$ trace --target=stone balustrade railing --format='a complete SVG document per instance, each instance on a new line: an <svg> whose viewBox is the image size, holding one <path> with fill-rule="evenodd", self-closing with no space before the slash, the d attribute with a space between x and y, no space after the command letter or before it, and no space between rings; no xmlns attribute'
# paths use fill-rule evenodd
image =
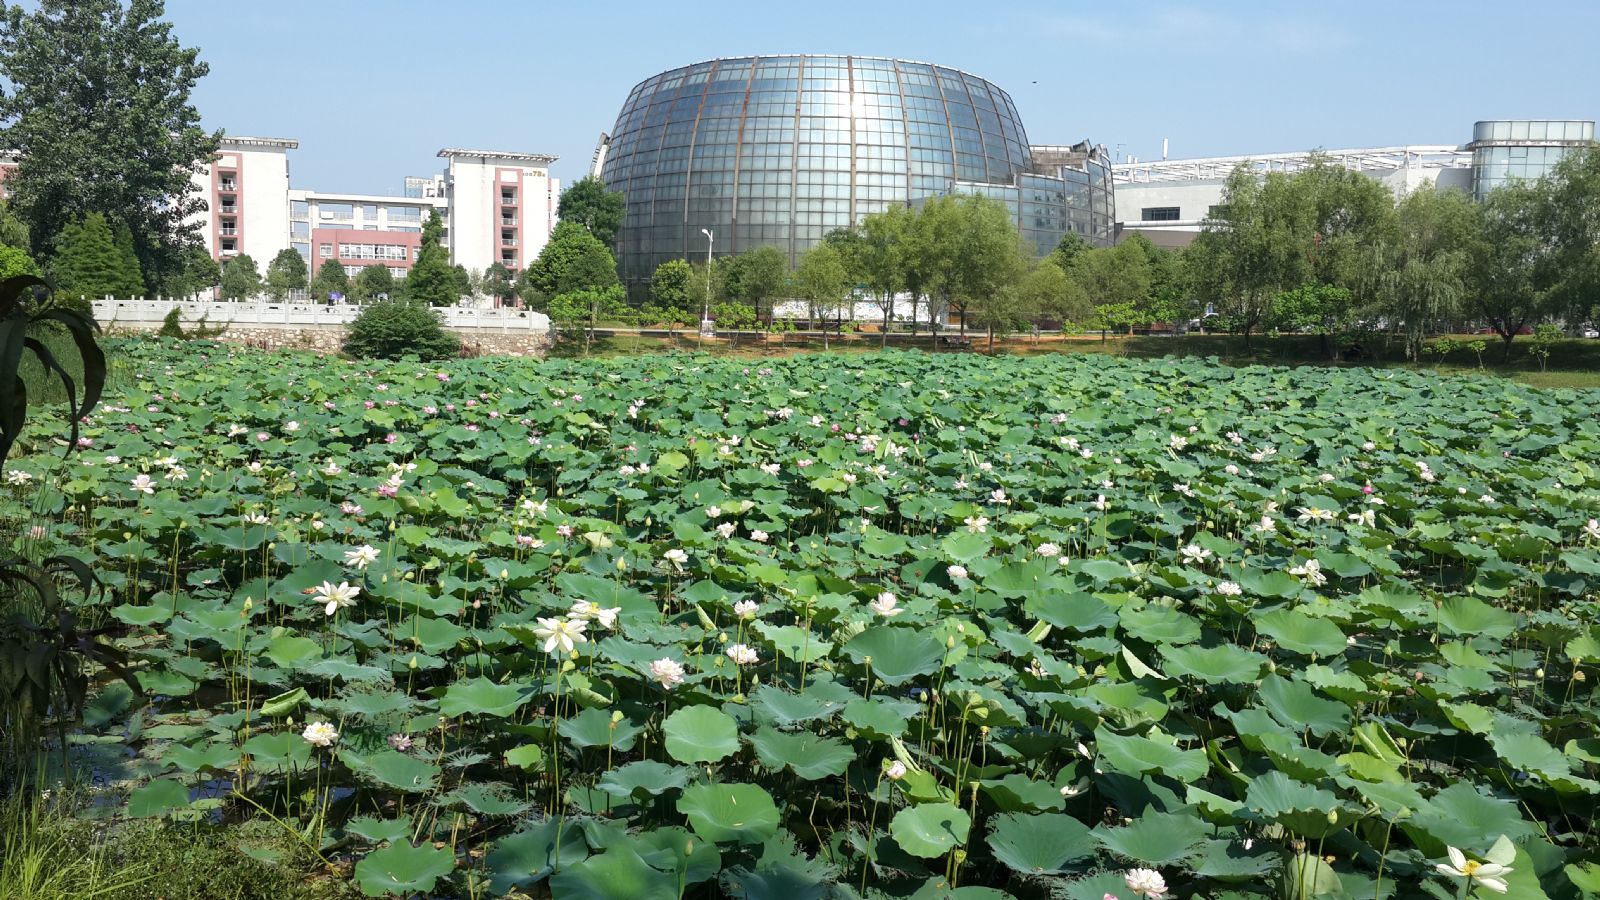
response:
<svg viewBox="0 0 1600 900"><path fill-rule="evenodd" d="M242 302L176 300L105 300L93 301L95 319L105 328L156 329L175 306L185 327L203 320L211 327L281 328L288 329L348 326L360 312L361 307L353 304L328 305L311 303ZM552 327L546 314L527 310L503 308L439 307L437 311L445 328L464 333L548 333Z"/></svg>

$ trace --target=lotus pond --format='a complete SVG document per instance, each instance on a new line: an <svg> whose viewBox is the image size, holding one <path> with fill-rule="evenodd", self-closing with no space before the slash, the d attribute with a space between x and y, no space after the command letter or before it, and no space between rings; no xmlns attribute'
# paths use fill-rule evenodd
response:
<svg viewBox="0 0 1600 900"><path fill-rule="evenodd" d="M115 346L121 382L83 428L84 446L64 462L40 421L3 487L26 553L73 552L95 569L106 592L74 599L89 623L114 626L140 692L105 674L69 750L124 815L199 822L271 817L369 895L562 898L1134 897L1578 897L1600 890L1600 842L1592 823L1600 777L1594 686L1600 652L1600 392L1540 391L1501 381L1387 370L1232 368L1212 362L904 354L795 357L767 364L681 355L573 362L481 359L430 367L133 341Z"/></svg>

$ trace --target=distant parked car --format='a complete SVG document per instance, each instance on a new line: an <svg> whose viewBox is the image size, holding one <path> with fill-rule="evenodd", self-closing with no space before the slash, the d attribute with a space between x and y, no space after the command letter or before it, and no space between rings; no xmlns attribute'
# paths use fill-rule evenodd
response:
<svg viewBox="0 0 1600 900"><path fill-rule="evenodd" d="M1596 330L1595 328L1587 328L1582 331L1582 337L1586 339L1600 339L1600 330Z"/></svg>

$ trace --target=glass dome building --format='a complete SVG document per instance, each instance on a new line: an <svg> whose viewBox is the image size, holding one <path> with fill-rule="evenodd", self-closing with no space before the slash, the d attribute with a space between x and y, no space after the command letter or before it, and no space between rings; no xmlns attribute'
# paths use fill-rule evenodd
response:
<svg viewBox="0 0 1600 900"><path fill-rule="evenodd" d="M793 260L828 231L859 223L865 216L924 197L990 185L1021 191L1020 177L1034 168L1027 135L1010 95L992 83L957 69L896 59L852 56L789 55L715 59L664 72L633 87L608 137L603 135L596 168L608 189L624 193L626 213L616 241L620 275L636 297L659 264L670 259L702 259L709 249L721 257L764 244L778 246ZM1110 213L1102 224L1085 221L1081 231L1092 240L1110 236ZM1060 221L1064 231L1074 219L1065 212L1046 221ZM1111 208L1084 198L1083 210ZM1096 178L1095 185L1108 193L1111 180Z"/></svg>

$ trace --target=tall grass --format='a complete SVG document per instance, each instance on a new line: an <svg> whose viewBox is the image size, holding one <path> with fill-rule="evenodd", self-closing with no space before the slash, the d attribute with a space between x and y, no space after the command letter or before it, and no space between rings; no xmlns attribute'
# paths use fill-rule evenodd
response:
<svg viewBox="0 0 1600 900"><path fill-rule="evenodd" d="M116 864L109 860L101 844L80 839L87 824L73 820L60 804L52 804L29 792L19 792L0 800L0 896L10 900L73 900L103 897L123 897L155 876L144 864Z"/></svg>

